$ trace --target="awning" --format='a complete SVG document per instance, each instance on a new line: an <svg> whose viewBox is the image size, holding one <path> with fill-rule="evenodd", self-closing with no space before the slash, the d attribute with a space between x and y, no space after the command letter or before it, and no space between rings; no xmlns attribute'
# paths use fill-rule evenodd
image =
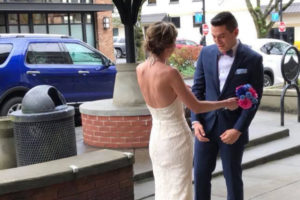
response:
<svg viewBox="0 0 300 200"><path fill-rule="evenodd" d="M113 5L111 4L81 4L61 3L0 3L0 12L27 12L31 11L38 12L98 12L102 11L113 10Z"/></svg>
<svg viewBox="0 0 300 200"><path fill-rule="evenodd" d="M141 23L144 24L149 24L159 21L168 21L168 14L166 13L160 13L158 14L154 14L142 15L141 18Z"/></svg>
<svg viewBox="0 0 300 200"><path fill-rule="evenodd" d="M293 3L282 13L290 13L288 14L293 13L300 13L300 3Z"/></svg>
<svg viewBox="0 0 300 200"><path fill-rule="evenodd" d="M289 14L300 13L300 3L293 3L284 11L282 12L285 14ZM265 6L261 6L263 12L265 10L266 6L264 5Z"/></svg>

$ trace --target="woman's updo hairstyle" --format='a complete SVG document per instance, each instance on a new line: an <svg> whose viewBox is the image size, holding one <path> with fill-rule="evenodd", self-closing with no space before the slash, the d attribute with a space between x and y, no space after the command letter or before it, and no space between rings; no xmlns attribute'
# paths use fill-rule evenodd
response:
<svg viewBox="0 0 300 200"><path fill-rule="evenodd" d="M152 24L148 27L146 32L145 49L147 51L158 56L164 51L164 49L171 47L171 45L173 45L175 41L177 36L177 32L176 28L173 24L173 23L161 21L162 22L157 22L153 24Z"/></svg>

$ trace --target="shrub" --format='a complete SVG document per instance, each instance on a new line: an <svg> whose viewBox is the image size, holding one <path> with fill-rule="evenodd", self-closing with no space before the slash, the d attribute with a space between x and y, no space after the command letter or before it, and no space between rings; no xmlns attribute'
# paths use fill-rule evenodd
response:
<svg viewBox="0 0 300 200"><path fill-rule="evenodd" d="M179 49L175 49L174 53L170 56L169 61L170 65L177 68L184 76L192 76L195 70L194 67L194 63L195 63L202 48L203 47L197 46L191 46L187 47L184 47Z"/></svg>

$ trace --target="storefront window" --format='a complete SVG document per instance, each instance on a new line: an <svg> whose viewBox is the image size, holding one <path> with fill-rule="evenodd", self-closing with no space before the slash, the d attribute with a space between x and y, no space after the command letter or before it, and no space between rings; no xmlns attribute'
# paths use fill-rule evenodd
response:
<svg viewBox="0 0 300 200"><path fill-rule="evenodd" d="M16 33L20 32L18 30L18 15L16 14L8 14L8 19L9 29L9 33Z"/></svg>
<svg viewBox="0 0 300 200"><path fill-rule="evenodd" d="M70 14L71 31L71 36L78 39L83 40L83 34L82 25L81 14L79 13L74 13Z"/></svg>
<svg viewBox="0 0 300 200"><path fill-rule="evenodd" d="M31 32L29 30L28 15L29 14L19 14L20 26L21 33L27 33Z"/></svg>
<svg viewBox="0 0 300 200"><path fill-rule="evenodd" d="M33 27L34 33L47 33L46 22L46 14L33 14Z"/></svg>
<svg viewBox="0 0 300 200"><path fill-rule="evenodd" d="M86 29L86 40L88 41L86 41L89 45L94 46L95 46L95 40L94 27L92 23L92 16L91 14L87 14L85 15Z"/></svg>
<svg viewBox="0 0 300 200"><path fill-rule="evenodd" d="M53 14L48 14L49 34L58 34L69 35L68 22L68 15L66 14L62 14L57 13Z"/></svg>
<svg viewBox="0 0 300 200"><path fill-rule="evenodd" d="M5 33L6 32L5 25L5 18L4 14L0 14L0 33Z"/></svg>

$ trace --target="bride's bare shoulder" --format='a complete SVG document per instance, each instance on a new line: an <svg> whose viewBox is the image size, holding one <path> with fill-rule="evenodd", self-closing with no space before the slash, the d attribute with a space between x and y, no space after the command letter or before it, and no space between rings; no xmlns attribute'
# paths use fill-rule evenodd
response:
<svg viewBox="0 0 300 200"><path fill-rule="evenodd" d="M137 73L141 73L141 71L143 71L145 67L145 62L142 63L141 63L136 67L136 71Z"/></svg>

